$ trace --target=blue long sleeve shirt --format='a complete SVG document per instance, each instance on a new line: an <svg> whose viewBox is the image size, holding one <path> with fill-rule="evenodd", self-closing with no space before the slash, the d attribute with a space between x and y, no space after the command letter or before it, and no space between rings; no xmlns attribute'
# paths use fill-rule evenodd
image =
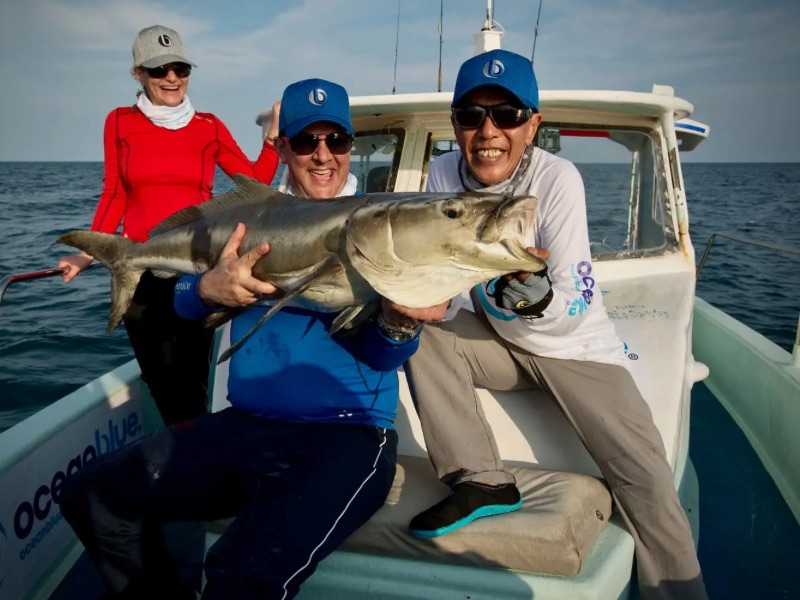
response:
<svg viewBox="0 0 800 600"><path fill-rule="evenodd" d="M328 332L336 314L285 306L259 328L231 357L228 385L228 399L235 408L256 415L283 420L299 421L346 422L392 428L396 415L399 387L396 371L418 348L418 336L409 341L399 342L383 335L374 322L369 322L352 336L330 336ZM198 320L215 311L203 303L198 294L199 275L187 275L180 278L176 286L174 304L176 311L181 318ZM231 321L231 342L238 340L255 324L269 307L255 305Z"/></svg>

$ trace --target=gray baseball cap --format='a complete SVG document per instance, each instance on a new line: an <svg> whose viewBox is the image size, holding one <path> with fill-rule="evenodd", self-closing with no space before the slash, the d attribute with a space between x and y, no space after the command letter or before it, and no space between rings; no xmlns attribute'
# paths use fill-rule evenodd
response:
<svg viewBox="0 0 800 600"><path fill-rule="evenodd" d="M171 63L179 62L197 66L186 58L186 53L183 42L180 36L175 30L159 25L155 25L141 30L134 41L132 48L134 65L146 68L153 68Z"/></svg>

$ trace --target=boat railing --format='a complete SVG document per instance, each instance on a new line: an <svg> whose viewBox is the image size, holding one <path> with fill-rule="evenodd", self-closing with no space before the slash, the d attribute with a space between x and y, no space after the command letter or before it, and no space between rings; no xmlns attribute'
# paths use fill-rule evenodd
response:
<svg viewBox="0 0 800 600"><path fill-rule="evenodd" d="M783 253L795 254L800 255L800 248L749 239L738 235L725 232L714 232L710 237L707 243L696 271L696 280L699 280L701 272L711 250L713 243L717 237L726 238L738 242L768 249ZM792 366L800 369L800 314L798 314L798 321L792 355Z"/></svg>

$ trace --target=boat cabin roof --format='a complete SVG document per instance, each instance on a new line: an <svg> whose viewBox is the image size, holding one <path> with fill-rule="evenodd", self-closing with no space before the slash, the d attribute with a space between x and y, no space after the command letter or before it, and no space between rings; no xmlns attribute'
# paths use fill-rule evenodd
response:
<svg viewBox="0 0 800 600"><path fill-rule="evenodd" d="M614 90L544 90L540 92L540 108L545 121L594 125L611 122L623 125L640 125L658 120L664 115L671 114L675 122L675 131L682 153L692 150L708 137L709 126L687 118L693 113L693 105L686 100L676 96L672 87L664 85L654 85L652 92L641 92ZM421 93L354 96L350 98L351 113L356 129L360 130L379 119L393 116L402 119L449 114L453 92L428 92ZM271 107L261 112L255 122L264 129L271 120Z"/></svg>

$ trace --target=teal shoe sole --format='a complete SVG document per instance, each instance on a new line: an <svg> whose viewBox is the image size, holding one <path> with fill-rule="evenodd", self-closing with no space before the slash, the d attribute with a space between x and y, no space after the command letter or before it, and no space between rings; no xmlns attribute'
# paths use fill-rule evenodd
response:
<svg viewBox="0 0 800 600"><path fill-rule="evenodd" d="M416 539L431 539L451 533L465 526L479 518L503 514L515 511L522 507L522 498L516 504L510 505L489 505L481 507L477 509L465 517L447 526L433 530L427 530L409 529L409 534Z"/></svg>

